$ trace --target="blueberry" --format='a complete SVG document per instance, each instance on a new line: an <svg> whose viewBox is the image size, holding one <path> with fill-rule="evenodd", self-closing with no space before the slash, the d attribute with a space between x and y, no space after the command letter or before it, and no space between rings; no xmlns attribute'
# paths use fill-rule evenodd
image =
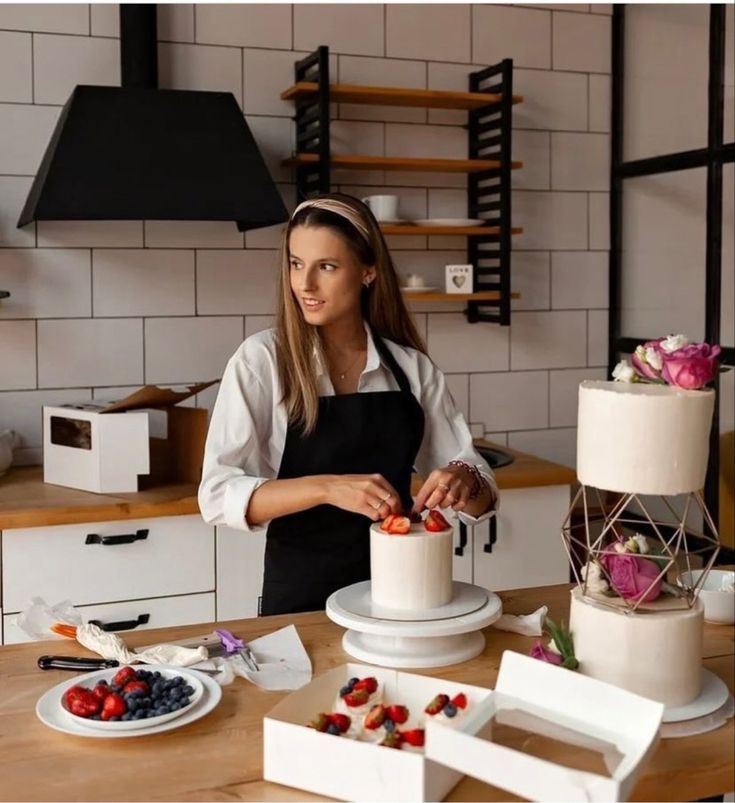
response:
<svg viewBox="0 0 735 803"><path fill-rule="evenodd" d="M184 685L185 681L183 677L184 676L178 676L174 679L173 684L176 686Z"/></svg>
<svg viewBox="0 0 735 803"><path fill-rule="evenodd" d="M187 685L183 687L183 692L189 696L194 693L193 692L193 687Z"/></svg>
<svg viewBox="0 0 735 803"><path fill-rule="evenodd" d="M99 721L101 720L101 716L99 714L95 714L91 716L90 719L94 720Z"/></svg>
<svg viewBox="0 0 735 803"><path fill-rule="evenodd" d="M348 685L341 688L339 693L341 697L343 697L350 693L352 691L352 687Z"/></svg>
<svg viewBox="0 0 735 803"><path fill-rule="evenodd" d="M168 705L161 705L158 710L162 714L166 714L170 713L171 709Z"/></svg>
<svg viewBox="0 0 735 803"><path fill-rule="evenodd" d="M146 696L147 697L143 697L140 701L140 705L141 704L146 707L150 707L151 703L152 702L150 697Z"/></svg>
<svg viewBox="0 0 735 803"><path fill-rule="evenodd" d="M443 709L443 712L447 717L452 718L457 715L457 708L452 702L448 702Z"/></svg>
<svg viewBox="0 0 735 803"><path fill-rule="evenodd" d="M189 697L184 696L180 701L180 704L182 708L188 705L190 701Z"/></svg>
<svg viewBox="0 0 735 803"><path fill-rule="evenodd" d="M383 724L383 726L387 732L392 732L395 728L395 723L390 719L386 719Z"/></svg>
<svg viewBox="0 0 735 803"><path fill-rule="evenodd" d="M134 719L138 720L146 717L147 713L144 709L138 709L134 714Z"/></svg>
<svg viewBox="0 0 735 803"><path fill-rule="evenodd" d="M107 680L103 679L101 680L99 680L96 685L101 686L107 686L109 685Z"/></svg>
<svg viewBox="0 0 735 803"><path fill-rule="evenodd" d="M162 676L160 671L156 671L153 673L153 677L157 678L161 678Z"/></svg>
<svg viewBox="0 0 735 803"><path fill-rule="evenodd" d="M179 710L181 708L181 704L178 702L174 702L169 705L171 712Z"/></svg>
<svg viewBox="0 0 735 803"><path fill-rule="evenodd" d="M120 721L120 717L118 716L111 716L108 721L115 722Z"/></svg>
<svg viewBox="0 0 735 803"><path fill-rule="evenodd" d="M360 680L356 677L351 677L348 682L348 686L349 686L351 690L359 681Z"/></svg>
<svg viewBox="0 0 735 803"><path fill-rule="evenodd" d="M132 716L130 712L126 712L126 713L122 715L121 719L123 720L121 721L128 721L132 719Z"/></svg>
<svg viewBox="0 0 735 803"><path fill-rule="evenodd" d="M155 710L151 709L146 712L146 718L151 718L156 716L156 714Z"/></svg>
<svg viewBox="0 0 735 803"><path fill-rule="evenodd" d="M326 732L332 735L340 735L340 731L339 727L335 724L334 723L330 723L327 727Z"/></svg>

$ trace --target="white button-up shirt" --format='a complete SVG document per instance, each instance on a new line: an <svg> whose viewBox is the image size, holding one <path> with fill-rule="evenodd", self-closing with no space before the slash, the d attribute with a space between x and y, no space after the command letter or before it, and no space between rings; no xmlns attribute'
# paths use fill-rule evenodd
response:
<svg viewBox="0 0 735 803"><path fill-rule="evenodd" d="M286 441L288 418L277 368L274 329L269 329L247 338L230 359L225 369L212 415L207 438L198 501L203 518L210 524L223 524L236 529L256 532L267 528L268 522L251 526L245 518L251 495L264 482L277 477ZM462 414L457 410L442 373L426 355L414 349L385 340L386 345L406 375L412 392L424 410L425 424L423 439L415 461L415 469L423 476L455 459L476 465L490 482L497 500L497 489L492 472L473 446L471 434ZM390 368L382 363L370 330L366 324L367 342L367 359L357 387L359 393L393 391L399 388ZM314 353L320 396L335 395L335 390L319 354ZM475 524L489 517L493 510L477 518L461 512L459 517L468 524Z"/></svg>

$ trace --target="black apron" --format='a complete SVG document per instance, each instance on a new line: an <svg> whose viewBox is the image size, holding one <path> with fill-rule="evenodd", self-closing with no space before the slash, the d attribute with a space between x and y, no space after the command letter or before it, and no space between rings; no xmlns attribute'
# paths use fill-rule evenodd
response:
<svg viewBox="0 0 735 803"><path fill-rule="evenodd" d="M384 362L391 370L399 386L399 391L371 392L320 397L317 426L310 435L304 436L300 427L289 425L278 478L284 479L323 474L364 474L379 473L399 492L405 512L412 506L410 486L414 462L423 438L424 426L423 410L411 391L407 377L381 339L374 335L376 347ZM272 520L267 531L264 580L260 614L268 615L324 609L327 598L337 589L370 578L370 518L325 504Z"/></svg>

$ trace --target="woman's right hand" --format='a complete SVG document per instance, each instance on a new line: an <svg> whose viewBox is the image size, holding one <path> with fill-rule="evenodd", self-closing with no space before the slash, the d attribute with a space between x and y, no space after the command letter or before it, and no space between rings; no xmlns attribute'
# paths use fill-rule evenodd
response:
<svg viewBox="0 0 735 803"><path fill-rule="evenodd" d="M401 513L402 505L399 494L381 474L370 474L329 475L324 478L326 483L326 503L346 510L364 515L374 521L381 520L392 513L397 514Z"/></svg>

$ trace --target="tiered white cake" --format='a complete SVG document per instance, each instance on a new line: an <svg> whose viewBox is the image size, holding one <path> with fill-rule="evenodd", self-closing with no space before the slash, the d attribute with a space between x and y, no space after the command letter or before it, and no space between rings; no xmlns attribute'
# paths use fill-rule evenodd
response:
<svg viewBox="0 0 735 803"><path fill-rule="evenodd" d="M714 406L715 394L713 390L688 391L661 385L599 381L583 381L579 391L577 450L577 474L581 484L611 491L641 494L674 495L699 490L704 486L709 450L709 434Z"/></svg>
<svg viewBox="0 0 735 803"><path fill-rule="evenodd" d="M584 381L579 389L577 471L581 484L621 493L669 495L699 491L704 484L709 450L709 434L714 404L713 390L688 391L666 386L596 381ZM688 704L700 694L703 628L703 605L698 599L692 608L669 609L655 601L632 612L607 607L584 597L581 588L572 590L570 627L581 672L674 707Z"/></svg>
<svg viewBox="0 0 735 803"><path fill-rule="evenodd" d="M452 574L453 528L437 532L427 532L423 524L412 524L410 532L404 535L384 533L380 528L380 523L371 525L371 591L373 603L382 607L410 611L416 611L437 608L447 604L452 599Z"/></svg>

